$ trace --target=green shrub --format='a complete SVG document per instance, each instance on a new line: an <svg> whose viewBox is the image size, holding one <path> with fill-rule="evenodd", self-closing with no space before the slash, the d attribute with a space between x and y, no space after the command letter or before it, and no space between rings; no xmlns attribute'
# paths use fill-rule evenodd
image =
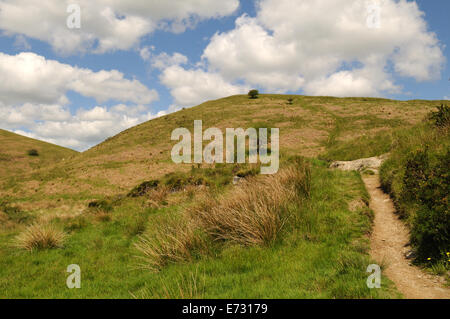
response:
<svg viewBox="0 0 450 319"><path fill-rule="evenodd" d="M176 173L171 173L167 175L166 175L164 183L167 187L173 191L178 191L183 189L187 186L189 185L198 186L203 185L207 185L209 184L207 180L202 176L189 175L184 173L174 172Z"/></svg>
<svg viewBox="0 0 450 319"><path fill-rule="evenodd" d="M37 156L35 157L39 156L39 152L35 149L31 149L27 151L27 154L30 156Z"/></svg>
<svg viewBox="0 0 450 319"><path fill-rule="evenodd" d="M380 172L383 189L391 194L397 210L401 217L405 218L411 228L411 242L417 253L417 261L435 264L440 262L450 250L450 216L448 200L448 194L450 194L450 140L447 132L436 128L435 124L423 123L410 130L405 130L397 133L391 157L382 166ZM435 118L442 119L442 115Z"/></svg>
<svg viewBox="0 0 450 319"><path fill-rule="evenodd" d="M436 126L441 128L450 126L450 108L446 105L442 104L442 105L436 108L439 109L435 112L430 113L430 119L434 122Z"/></svg>
<svg viewBox="0 0 450 319"><path fill-rule="evenodd" d="M446 258L446 252L450 251L450 214L448 210L444 212L439 212L435 210L432 210L424 206L419 209L416 215L411 234L411 241L414 246L417 247L417 254L419 261L424 262L430 258L433 262L433 263Z"/></svg>
<svg viewBox="0 0 450 319"><path fill-rule="evenodd" d="M404 195L406 200L417 202L420 205L413 222L411 237L412 242L417 248L419 258L423 261L429 258L437 260L450 250L450 215L448 199L450 192L450 151L443 155L436 155L434 159L430 157L427 150L414 153L408 161L403 181L404 185Z"/></svg>
<svg viewBox="0 0 450 319"><path fill-rule="evenodd" d="M127 195L129 197L138 197L143 196L149 192L149 191L158 187L159 183L159 181L157 180L150 180L152 181L147 181L142 183L131 190Z"/></svg>
<svg viewBox="0 0 450 319"><path fill-rule="evenodd" d="M88 205L88 207L95 210L107 212L111 212L113 209L113 205L108 200L102 199L103 200L98 200L90 202Z"/></svg>

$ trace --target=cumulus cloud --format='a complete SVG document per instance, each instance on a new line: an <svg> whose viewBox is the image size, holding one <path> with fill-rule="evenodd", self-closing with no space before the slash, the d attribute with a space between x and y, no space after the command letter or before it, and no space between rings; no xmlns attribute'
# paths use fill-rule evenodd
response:
<svg viewBox="0 0 450 319"><path fill-rule="evenodd" d="M131 102L139 104L148 104L158 98L157 92L148 88L137 80L127 80L122 73L115 70L109 71L102 70L97 72L87 69L79 68L53 60L48 60L34 53L27 52L14 55L0 54L0 96L0 101L8 104L21 103L37 103L50 104L55 103L64 104L68 102L66 95L66 91L74 91L84 96L94 98L101 103L110 100L115 100L123 102Z"/></svg>
<svg viewBox="0 0 450 319"><path fill-rule="evenodd" d="M109 71L102 70L97 72L87 69L79 68L53 60L48 60L43 57L33 53L22 53L15 55L0 54L0 123L0 127L14 131L20 134L40 139L68 147L83 150L123 130L165 113L153 114L149 109L149 104L158 98L157 91L148 88L137 80L127 80L123 74L115 70ZM86 97L94 98L99 102L114 101L123 102L110 108L103 106L96 106L91 109L80 109L72 114L68 106L70 102L65 94L69 91L73 91Z"/></svg>
<svg viewBox="0 0 450 319"><path fill-rule="evenodd" d="M215 99L231 95L242 94L249 88L231 84L224 80L220 74L205 71L200 68L192 69L185 69L178 65L173 65L164 69L160 77L162 83L169 88L177 106L193 106L199 104L208 100Z"/></svg>
<svg viewBox="0 0 450 319"><path fill-rule="evenodd" d="M269 91L282 92L303 90L312 95L358 96L356 95L379 96L387 93L398 92L402 89L394 83L393 76L411 77L418 81L425 81L439 78L442 67L445 61L440 44L435 34L429 31L423 14L415 2L387 0L374 1L348 0L312 0L260 0L256 17L242 16L236 20L236 25L233 30L215 34L204 51L203 58L207 63L210 72L219 73L228 83L239 80L254 86L259 86ZM369 8L379 8L379 21L375 26L369 23L371 18Z"/></svg>
<svg viewBox="0 0 450 319"><path fill-rule="evenodd" d="M160 54L155 56L151 63L152 67L157 69L162 70L171 66L178 65L180 65L188 63L188 58L185 56L181 54L176 52L172 55L168 54L164 52Z"/></svg>
<svg viewBox="0 0 450 319"><path fill-rule="evenodd" d="M79 150L84 150L102 141L108 137L115 135L128 128L149 120L167 114L163 111L154 114L148 110L148 107L142 105L130 106L122 104L116 105L110 108L102 106L96 106L91 109L79 109L75 114L71 114L67 107L58 105L46 105L42 104L36 105L28 103L20 106L7 106L0 104L0 126L19 134Z"/></svg>
<svg viewBox="0 0 450 319"><path fill-rule="evenodd" d="M154 46L148 47L150 46L146 46L141 48L139 52L140 55L143 60L150 63L151 67L155 69L162 70L171 66L176 65L188 64L188 58L184 55L180 53L175 52L171 55L165 52L158 54L154 54L153 51L155 50Z"/></svg>
<svg viewBox="0 0 450 319"><path fill-rule="evenodd" d="M66 0L42 0L38 2L31 0L2 0L0 4L0 29L11 36L19 34L47 42L58 52L66 54L77 52L91 52L102 53L115 50L127 50L139 43L140 38L158 29L162 29L174 32L183 32L186 28L194 26L197 21L225 16L234 12L239 6L239 0L216 1L212 0L169 0L165 1L153 0L137 0L131 1L109 0L79 0L75 2L81 7L81 29L69 29L65 23L69 15L66 8L74 1Z"/></svg>

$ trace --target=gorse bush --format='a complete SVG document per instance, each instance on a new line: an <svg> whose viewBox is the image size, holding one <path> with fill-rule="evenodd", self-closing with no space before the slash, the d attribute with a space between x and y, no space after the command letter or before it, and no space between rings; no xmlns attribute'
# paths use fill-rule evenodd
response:
<svg viewBox="0 0 450 319"><path fill-rule="evenodd" d="M450 126L450 107L446 105L442 104L442 105L436 108L439 109L435 112L432 112L429 117L435 124L437 126L441 128L448 127Z"/></svg>
<svg viewBox="0 0 450 319"><path fill-rule="evenodd" d="M397 132L394 141L394 146L390 157L383 165L380 171L383 188L391 194L394 200L397 210L401 216L405 218L411 228L411 242L416 250L419 262L436 263L449 258L445 254L450 251L450 215L448 199L450 192L450 137L447 129L442 130L448 120L448 107L442 106L437 112L433 112L429 117L431 123L427 122L410 129Z"/></svg>
<svg viewBox="0 0 450 319"><path fill-rule="evenodd" d="M423 260L430 258L437 259L444 257L446 252L450 251L450 215L448 199L450 192L450 151L442 155L437 155L432 159L427 150L428 149L411 154L407 162L403 182L403 192L404 200L418 203L419 205L413 224L411 236L412 242L417 247L419 258Z"/></svg>

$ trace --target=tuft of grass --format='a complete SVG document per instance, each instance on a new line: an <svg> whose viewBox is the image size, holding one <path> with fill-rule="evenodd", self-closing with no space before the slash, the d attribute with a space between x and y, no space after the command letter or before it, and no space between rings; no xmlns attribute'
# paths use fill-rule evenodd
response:
<svg viewBox="0 0 450 319"><path fill-rule="evenodd" d="M203 240L196 230L196 226L189 221L172 218L162 223L151 232L139 236L139 241L135 244L135 248L142 254L136 257L141 261L140 267L155 272L161 270L166 264L191 260L193 256L193 251L204 246Z"/></svg>
<svg viewBox="0 0 450 319"><path fill-rule="evenodd" d="M161 279L161 283L162 291L160 290L153 291L147 288L142 289L137 295L131 294L134 299L150 299L154 298L159 299L204 299L205 289L205 282L204 277L200 276L197 268L194 272L189 272L188 274L180 273L175 280L169 283Z"/></svg>
<svg viewBox="0 0 450 319"><path fill-rule="evenodd" d="M288 205L300 195L298 190L308 188L303 185L308 184L308 167L292 167L281 170L278 174L259 178L252 178L239 185L224 197L208 200L200 208L196 207L191 209L191 214L214 240L235 242L244 245L262 245L270 243L276 239L288 216L286 215Z"/></svg>
<svg viewBox="0 0 450 319"><path fill-rule="evenodd" d="M69 232L71 232L83 229L84 228L88 225L88 220L83 216L77 216L77 217L70 219L64 227L65 230Z"/></svg>
<svg viewBox="0 0 450 319"><path fill-rule="evenodd" d="M150 206L157 208L167 203L166 200L167 196L169 195L170 191L169 187L165 186L166 185L161 185L160 187L152 189L148 194L149 202Z"/></svg>
<svg viewBox="0 0 450 319"><path fill-rule="evenodd" d="M109 212L101 210L97 210L94 215L96 219L97 220L101 222L106 222L111 221L111 214Z"/></svg>
<svg viewBox="0 0 450 319"><path fill-rule="evenodd" d="M38 224L34 224L29 226L20 234L15 238L15 246L19 248L31 251L36 250L48 249L57 248L62 248L65 240L67 236L66 233L60 230L54 226L50 224L44 225Z"/></svg>

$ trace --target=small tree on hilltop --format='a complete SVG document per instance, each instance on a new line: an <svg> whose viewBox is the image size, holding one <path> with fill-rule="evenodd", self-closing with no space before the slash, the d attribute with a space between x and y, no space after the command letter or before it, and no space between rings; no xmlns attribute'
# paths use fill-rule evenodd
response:
<svg viewBox="0 0 450 319"><path fill-rule="evenodd" d="M255 89L251 90L250 90L248 94L248 96L252 99L257 99L259 94L259 91Z"/></svg>
<svg viewBox="0 0 450 319"><path fill-rule="evenodd" d="M31 149L27 151L27 154L30 156L39 156L39 152L35 149Z"/></svg>

